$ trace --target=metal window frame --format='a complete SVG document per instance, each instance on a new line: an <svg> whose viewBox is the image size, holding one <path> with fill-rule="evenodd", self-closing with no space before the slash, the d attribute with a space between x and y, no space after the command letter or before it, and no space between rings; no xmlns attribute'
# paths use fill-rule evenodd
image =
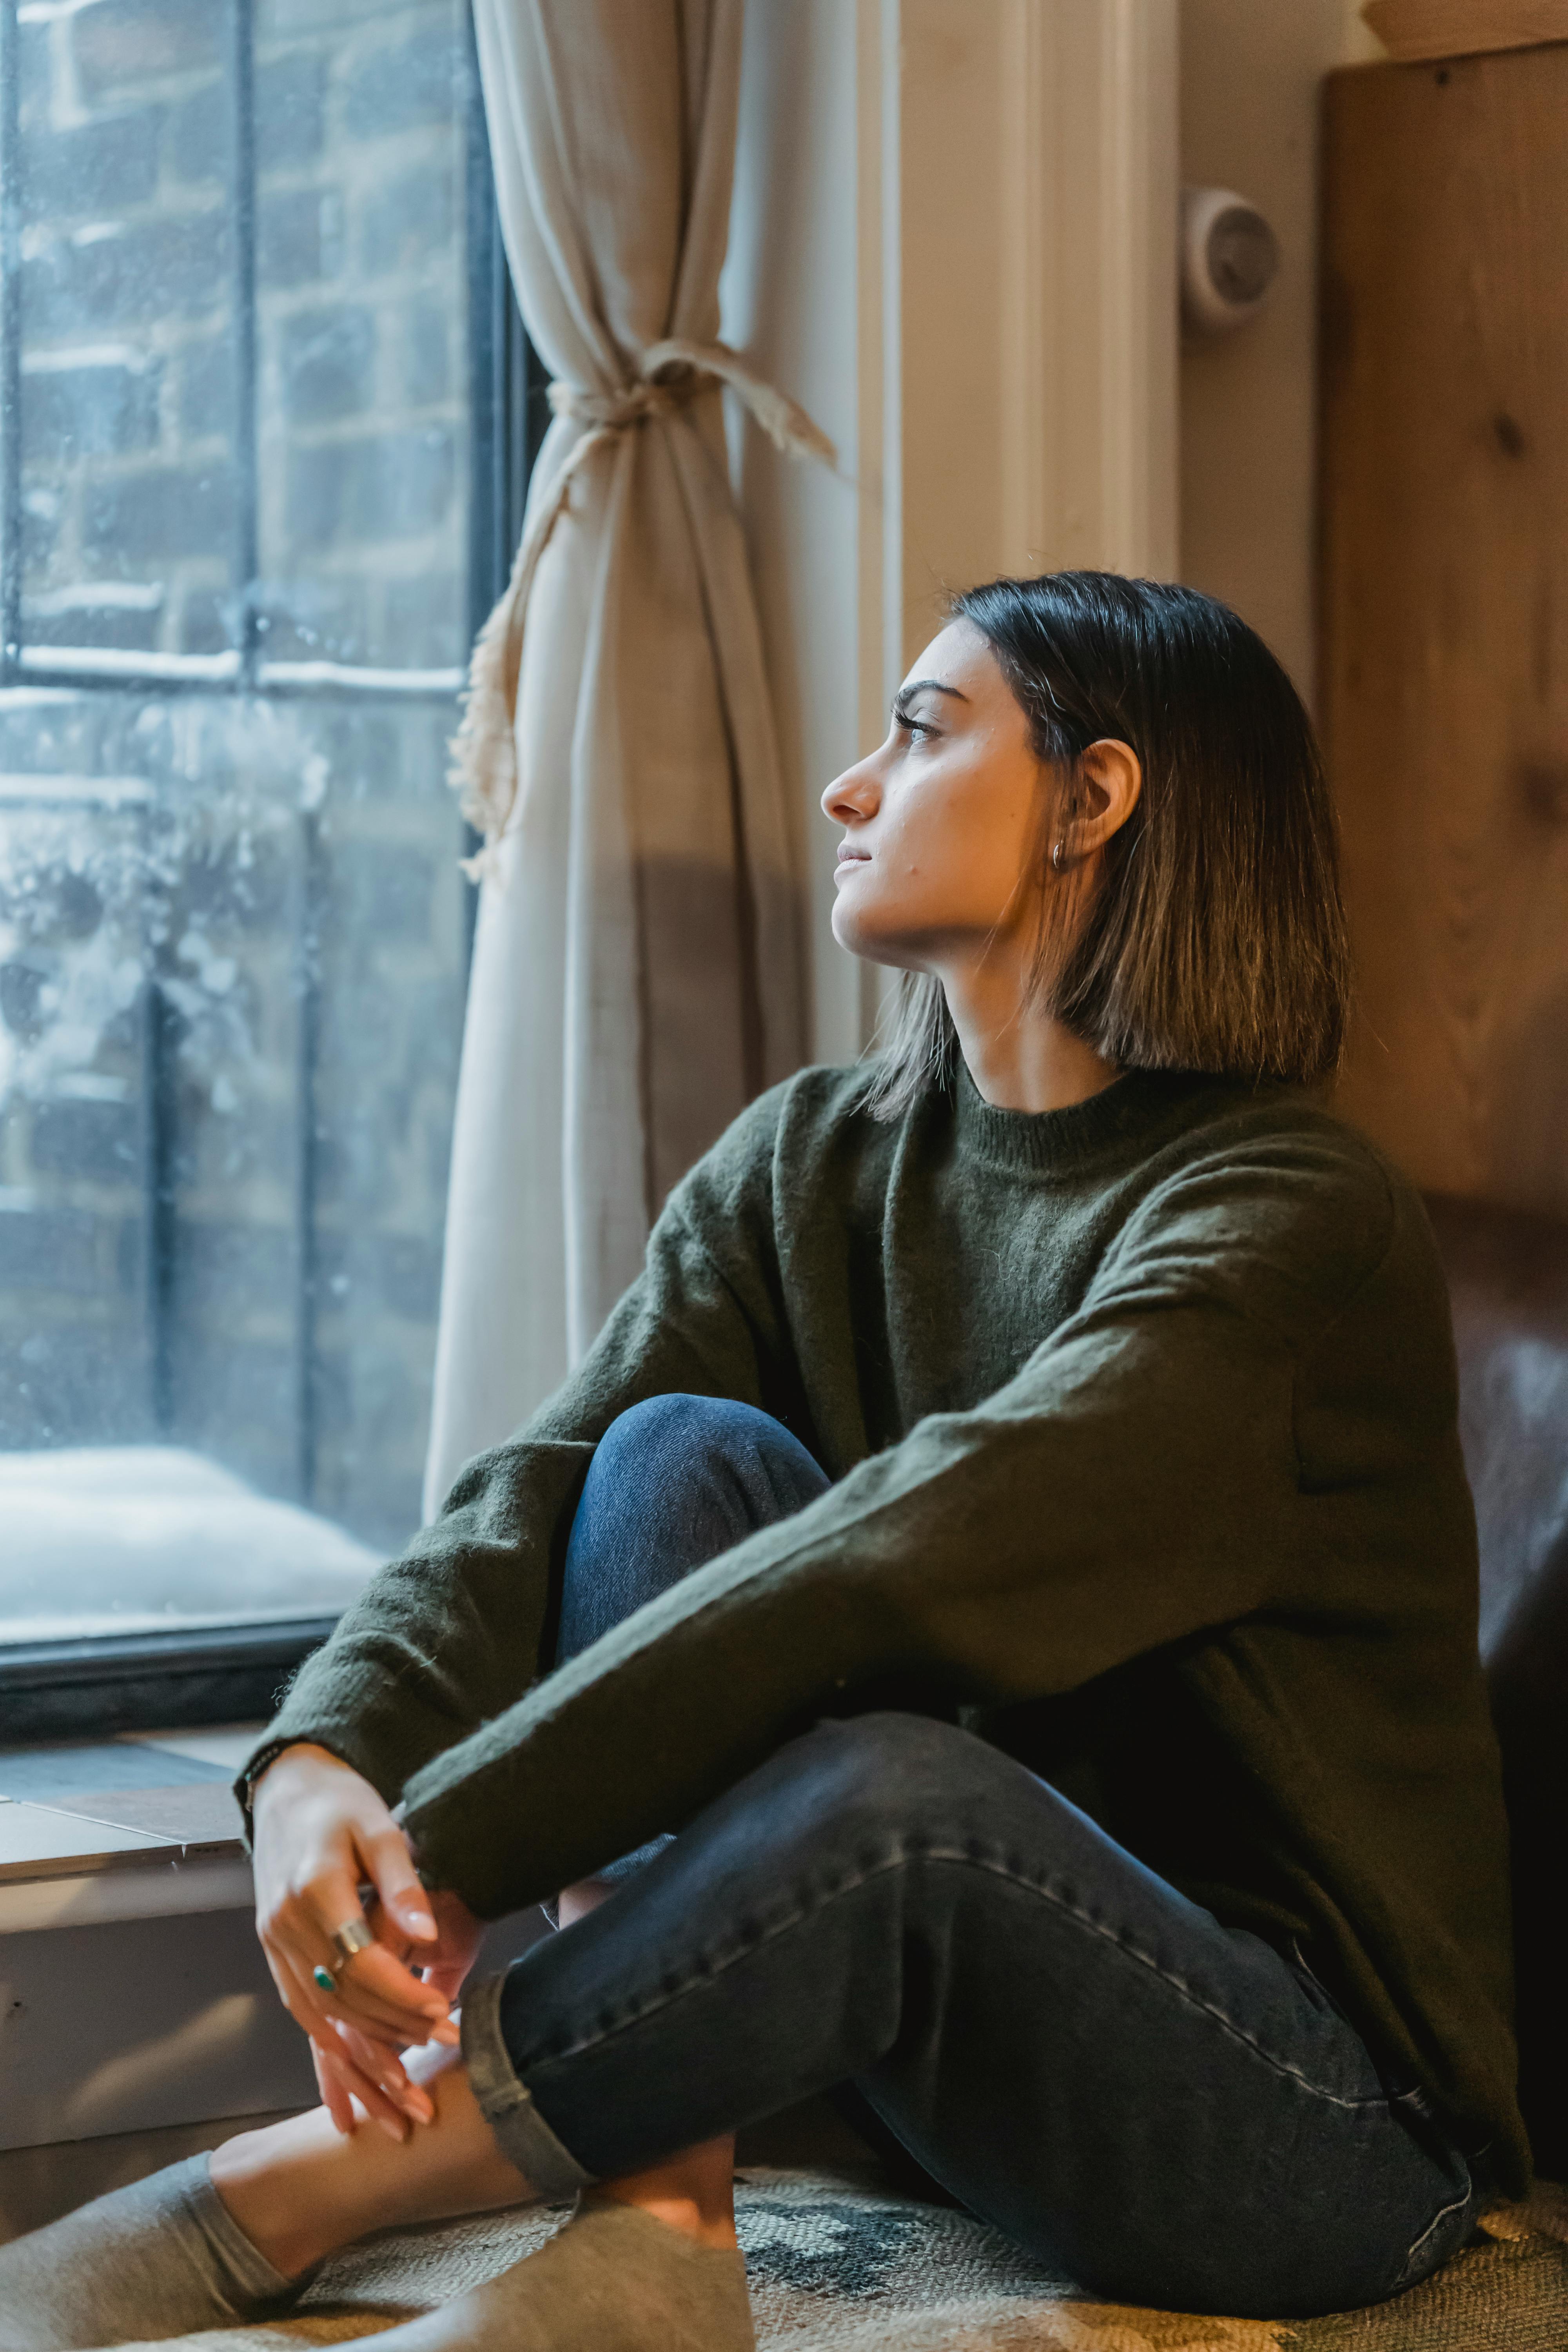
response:
<svg viewBox="0 0 1568 2352"><path fill-rule="evenodd" d="M322 695L450 700L464 683L461 669L388 670L334 663L264 659L258 621L255 115L253 0L231 0L234 157L228 199L234 240L238 503L235 553L242 614L240 645L218 656L151 656L87 648L26 646L22 613L19 0L0 0L0 688L51 686L151 694ZM0 1645L0 1742L188 1726L268 1715L290 1673L330 1633L336 1618L323 1617ZM520 533L530 470L549 420L544 373L528 341L510 286L497 212L470 10L468 20L468 93L464 133L465 243L470 318L470 445L467 614L470 639L504 586ZM300 1007L296 1139L298 1496L308 1503L314 1486L316 1064L320 1023L319 981L312 944L322 877L315 818L304 815L295 953ZM147 1092L144 1150L153 1416L162 1427L172 1421L171 1349L174 1219L172 1014L154 972L144 992ZM468 893L470 943L476 892Z"/></svg>

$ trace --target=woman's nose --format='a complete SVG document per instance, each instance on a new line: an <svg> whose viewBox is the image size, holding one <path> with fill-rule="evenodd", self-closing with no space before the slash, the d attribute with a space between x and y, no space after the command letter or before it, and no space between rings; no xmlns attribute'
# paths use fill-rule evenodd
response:
<svg viewBox="0 0 1568 2352"><path fill-rule="evenodd" d="M871 771L871 763L868 760L845 772L829 785L822 795L821 805L828 819L844 824L864 820L873 814L879 802L881 786L879 780Z"/></svg>

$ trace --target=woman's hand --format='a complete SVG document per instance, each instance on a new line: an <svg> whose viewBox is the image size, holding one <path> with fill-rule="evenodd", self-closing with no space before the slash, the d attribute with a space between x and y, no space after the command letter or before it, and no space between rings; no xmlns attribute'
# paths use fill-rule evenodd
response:
<svg viewBox="0 0 1568 2352"><path fill-rule="evenodd" d="M397 2137L405 2128L400 2112L416 2113L396 2053L411 2043L458 2042L444 1986L426 1982L408 1967L458 1958L471 1916L455 1897L443 1898L447 1931L442 1934L415 1870L406 1839L372 1785L327 1750L303 1742L283 1751L257 1780L252 1797L258 1930L279 1997L315 2046L323 2094L341 2128L352 2128L349 2092ZM375 1888L374 1942L344 1963L331 1945L332 1932L363 1917L359 1887L367 1881ZM311 1973L320 1965L336 1979L331 1993L319 1988Z"/></svg>
<svg viewBox="0 0 1568 2352"><path fill-rule="evenodd" d="M423 2084L454 2060L454 2053L444 2045L395 2055L346 2025L339 2025L336 2048L312 2043L312 2056L321 2097L340 2132L351 2134L360 2118L354 2105L398 2139L405 2136L405 2117L427 2124L436 2111ZM424 1965L424 1981L449 2001L455 2000L473 1964L485 1927L454 1892L442 1889L430 1896L437 1930L437 1945ZM374 2103L363 2095L367 2081L377 2084L382 2096ZM377 1935L385 1937L384 1913L376 1918Z"/></svg>

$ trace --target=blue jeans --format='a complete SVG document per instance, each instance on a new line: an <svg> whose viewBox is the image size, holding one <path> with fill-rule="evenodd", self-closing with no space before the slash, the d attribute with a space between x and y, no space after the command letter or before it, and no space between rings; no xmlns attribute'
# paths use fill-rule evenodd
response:
<svg viewBox="0 0 1568 2352"><path fill-rule="evenodd" d="M1045 1782L972 1734L921 1716L888 1712L820 1721L639 1858L601 1908L468 1993L464 2043L480 2103L511 2160L547 2194L638 2169L831 2086L850 2083L930 2176L1026 2250L1115 2301L1246 2316L1307 2316L1374 2302L1430 2273L1469 2233L1477 2200L1466 2164L1413 2093L1391 2087L1347 2020L1307 1970L1253 1934L1226 1927L1152 1873ZM828 1483L794 1435L752 1407L678 1394L647 1401L616 1421L594 1455L567 1551L558 1657L563 1657L750 1531L803 1507Z"/></svg>

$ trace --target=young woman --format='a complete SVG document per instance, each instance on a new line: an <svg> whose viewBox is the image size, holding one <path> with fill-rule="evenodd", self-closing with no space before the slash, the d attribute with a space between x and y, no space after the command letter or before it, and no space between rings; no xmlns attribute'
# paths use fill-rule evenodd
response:
<svg viewBox="0 0 1568 2352"><path fill-rule="evenodd" d="M1347 971L1330 809L1307 719L1279 664L1223 606L1177 588L1071 572L972 590L900 688L887 740L824 794L840 828L837 938L908 976L890 1048L869 1068L808 1070L757 1102L673 1193L630 1290L582 1367L514 1440L468 1466L438 1522L382 1574L302 1674L249 1768L261 1937L280 1994L315 2045L325 2103L0 2253L0 2305L33 2295L63 2346L174 2331L277 2297L331 2248L387 2221L582 2191L575 2215L547 2247L475 2295L384 2337L386 2346L736 2350L752 2340L730 2204L733 2129L824 2087L847 2084L950 2194L1108 2298L1280 2317L1367 2304L1427 2274L1465 2239L1483 2189L1521 2189L1530 2160L1514 2102L1503 1811L1477 1656L1476 1566L1444 1286L1418 1200L1393 1169L1307 1098L1341 1049ZM485 1921L561 1891L561 1931L447 2012Z"/></svg>

